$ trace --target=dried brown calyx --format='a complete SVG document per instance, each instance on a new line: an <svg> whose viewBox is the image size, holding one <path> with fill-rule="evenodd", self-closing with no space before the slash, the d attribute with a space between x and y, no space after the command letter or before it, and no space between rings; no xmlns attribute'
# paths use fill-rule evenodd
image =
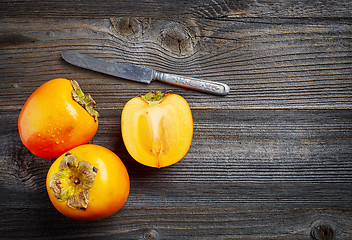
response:
<svg viewBox="0 0 352 240"><path fill-rule="evenodd" d="M85 210L87 208L89 201L89 189L93 186L96 174L98 169L93 166L89 163L85 161L78 161L77 157L73 154L67 152L60 164L59 171L51 177L49 186L53 191L54 196L61 201L67 201L67 205L72 208L77 209L81 209Z"/></svg>
<svg viewBox="0 0 352 240"><path fill-rule="evenodd" d="M87 94L84 93L81 89L77 81L73 80L71 80L71 84L73 88L72 92L72 96L75 101L80 105L93 117L96 122L100 114L93 108L96 107L96 103L89 93Z"/></svg>

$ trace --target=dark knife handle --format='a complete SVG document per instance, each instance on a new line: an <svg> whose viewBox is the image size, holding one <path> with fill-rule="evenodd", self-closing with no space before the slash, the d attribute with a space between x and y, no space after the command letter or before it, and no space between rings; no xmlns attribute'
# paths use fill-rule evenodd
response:
<svg viewBox="0 0 352 240"><path fill-rule="evenodd" d="M183 76L173 74L165 73L154 71L154 79L164 82L176 85L181 86L208 93L218 95L226 95L228 94L230 90L229 86L225 84L212 81L204 80Z"/></svg>

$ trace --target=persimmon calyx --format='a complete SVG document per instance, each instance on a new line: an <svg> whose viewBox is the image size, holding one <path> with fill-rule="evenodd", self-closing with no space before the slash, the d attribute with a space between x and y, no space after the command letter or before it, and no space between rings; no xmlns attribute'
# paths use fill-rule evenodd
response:
<svg viewBox="0 0 352 240"><path fill-rule="evenodd" d="M84 94L84 93L81 89L77 81L73 80L71 80L72 88L73 86L72 95L73 99L80 105L93 117L96 122L99 116L99 113L94 109L92 108L96 107L96 103L89 93L88 94Z"/></svg>
<svg viewBox="0 0 352 240"><path fill-rule="evenodd" d="M150 104L156 104L160 103L169 92L163 93L160 91L152 91L144 95L140 96L143 100Z"/></svg>
<svg viewBox="0 0 352 240"><path fill-rule="evenodd" d="M51 177L49 186L53 191L54 196L61 201L67 201L68 206L74 209L81 209L85 210L88 206L89 200L89 189L93 186L94 182L98 169L94 167L89 163L85 161L78 161L77 157L73 154L67 152L60 164L59 171Z"/></svg>

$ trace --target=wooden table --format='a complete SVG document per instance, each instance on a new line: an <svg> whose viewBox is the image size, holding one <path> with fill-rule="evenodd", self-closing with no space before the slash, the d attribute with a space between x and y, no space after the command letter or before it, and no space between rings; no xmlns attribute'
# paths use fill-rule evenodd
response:
<svg viewBox="0 0 352 240"><path fill-rule="evenodd" d="M0 238L5 239L222 239L352 239L352 2L348 0L292 0L215 0L91 1L13 1L5 0L0 2L0 130L0 213ZM77 80L85 91L90 93L97 102L97 109L101 114L98 132L91 142L111 149L124 161L130 175L131 189L127 203L117 214L102 220L93 222L81 222L69 219L57 212L50 202L45 187L46 172L53 161L33 156L21 143L17 128L17 118L25 101L35 89L45 82L58 77ZM121 111L127 100L151 90L170 90L183 96L191 107L194 120L193 142L187 155L178 164L162 169L147 168L137 163L127 153L122 140L120 128ZM227 83L232 90L227 97L219 97L157 82L146 85L108 76L69 65L60 56L63 50L73 50L110 60L136 63L162 71Z"/></svg>

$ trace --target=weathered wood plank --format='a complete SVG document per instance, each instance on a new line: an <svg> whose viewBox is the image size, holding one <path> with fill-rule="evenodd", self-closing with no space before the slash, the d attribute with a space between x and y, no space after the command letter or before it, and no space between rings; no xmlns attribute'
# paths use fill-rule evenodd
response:
<svg viewBox="0 0 352 240"><path fill-rule="evenodd" d="M275 1L271 0L181 0L177 1L169 0L138 1L138 5L135 1L125 0L111 0L100 2L89 0L84 1L56 0L36 0L34 1L2 1L0 7L0 14L4 17L42 17L46 18L57 17L70 17L99 18L128 16L141 17L151 17L166 18L170 16L181 17L213 18L218 17L284 17L296 18L298 17L319 18L323 17L332 18L350 18L352 13L352 2L348 0L333 1L335 0L296 0L292 1L278 0Z"/></svg>
<svg viewBox="0 0 352 240"><path fill-rule="evenodd" d="M193 110L194 120L194 137L190 151L180 163L162 170L148 168L136 163L128 154L123 144L120 129L120 116L122 109L101 110L101 119L98 133L91 142L107 147L117 153L124 161L130 171L132 184L130 200L134 205L160 207L170 207L171 203L182 202L181 206L211 206L216 203L224 207L255 206L259 204L263 207L285 206L290 207L338 207L349 208L352 202L352 174L350 161L352 136L352 114L350 110L317 110L313 111L309 110L256 110ZM37 158L29 153L20 142L16 127L17 114L7 112L1 122L1 128L6 130L2 132L0 141L9 143L0 147L2 157L0 170L6 189L22 193L31 192L41 194L45 191L45 175L52 161ZM14 202L13 198L1 201L21 207L33 205L38 207L37 203ZM221 123L215 120L221 118Z"/></svg>
<svg viewBox="0 0 352 240"><path fill-rule="evenodd" d="M181 207L153 208L146 206L142 209L138 208L125 208L120 211L118 216L113 216L100 221L90 222L79 222L67 219L55 212L51 208L35 209L36 215L26 209L17 208L2 213L10 217L6 220L0 219L2 235L9 239L16 239L20 238L31 239L104 239L209 239L239 239L243 240L256 239L266 240L277 239L300 240L311 239L310 235L320 236L316 226L325 226L325 229L333 229L332 233L333 239L347 240L352 237L349 228L352 224L350 214L342 209L333 210L323 209L283 209L275 208L271 209L255 208L248 209L244 208L185 208Z"/></svg>
<svg viewBox="0 0 352 240"><path fill-rule="evenodd" d="M114 19L98 20L7 20L1 20L0 41L0 71L2 82L11 82L11 87L1 82L1 88L5 98L1 104L6 108L13 107L19 109L22 103L20 99L10 97L17 96L18 91L33 91L41 83L55 77L75 78L98 98L105 108L121 107L125 100L144 91L155 89L167 90L171 89L188 97L192 97L193 108L251 109L302 108L351 108L352 94L352 45L351 25L349 21L312 20L308 23L304 20L275 20L266 21L254 19L238 20L230 19L225 21L221 20L194 19L182 20L165 20L136 18L128 19ZM61 52L68 49L73 49L113 61L125 61L151 67L157 70L192 76L227 83L232 89L229 97L221 98L207 95L158 82L147 85L139 84L78 68L63 62L60 56Z"/></svg>
<svg viewBox="0 0 352 240"><path fill-rule="evenodd" d="M217 0L191 1L114 1L96 2L89 1L2 1L0 5L0 119L0 238L9 239L240 239L352 239L352 170L351 165L352 147L352 66L351 1L282 1L221 1ZM17 132L17 116L27 97L41 84L54 77L64 77L78 80L85 91L90 92L98 103L97 107L101 115L98 132L91 142L107 147L117 153L125 163L131 178L131 191L127 202L121 211L109 218L94 222L80 222L71 220L58 213L51 204L45 189L45 178L52 161L35 157L22 145ZM120 130L120 117L123 106L130 98L150 90L170 90L185 97L191 107L194 119L194 136L191 148L183 160L166 169L154 169L142 166L131 158L124 147ZM157 82L147 85L139 84L78 68L65 63L60 57L61 51L72 49L110 60L136 63L163 71L192 76L227 83L233 89L228 97L218 97Z"/></svg>

